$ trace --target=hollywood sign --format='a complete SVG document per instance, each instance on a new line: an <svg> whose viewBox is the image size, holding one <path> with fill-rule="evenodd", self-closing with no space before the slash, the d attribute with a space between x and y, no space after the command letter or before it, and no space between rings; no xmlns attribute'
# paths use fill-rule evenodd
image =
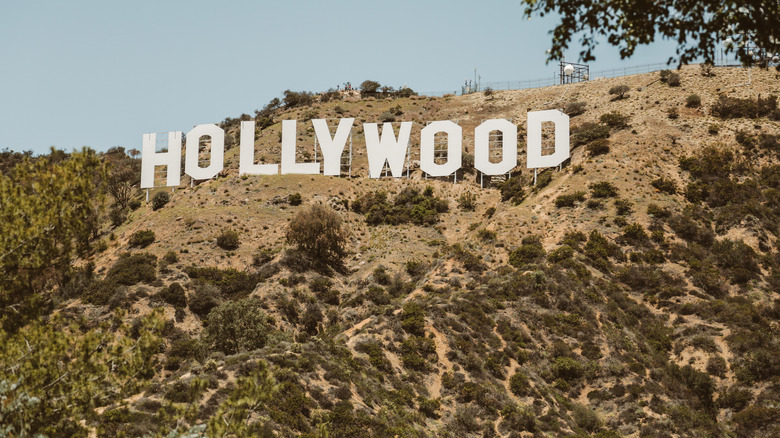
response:
<svg viewBox="0 0 780 438"><path fill-rule="evenodd" d="M333 137L325 119L312 119L312 123L322 156L322 162L296 162L297 121L293 120L282 120L281 159L279 164L259 164L255 162L255 121L241 122L239 175L310 174L341 175L341 158L355 118L341 118ZM527 168L532 169L558 166L570 157L568 115L556 110L527 112ZM517 126L505 119L490 119L477 126L474 133L474 167L485 175L499 175L507 173L517 166ZM435 177L450 176L462 166L462 128L451 121L434 121L421 130L419 168L428 175ZM379 178L386 163L393 177L402 177L413 122L401 122L397 137L391 123L384 123L380 136L378 123L363 123L370 178ZM224 168L224 130L213 124L195 126L186 136L184 172L194 180L206 180L216 177ZM166 186L178 186L180 182L182 132L168 132L168 151L156 152L156 134L143 134L141 188L153 188L155 166L167 166ZM551 121L555 127L554 153L542 154L542 124ZM491 162L489 155L489 135L496 130L502 134L501 162ZM447 134L446 163L435 163L434 136L439 133ZM201 167L198 158L201 137L211 137L210 160L208 167Z"/></svg>

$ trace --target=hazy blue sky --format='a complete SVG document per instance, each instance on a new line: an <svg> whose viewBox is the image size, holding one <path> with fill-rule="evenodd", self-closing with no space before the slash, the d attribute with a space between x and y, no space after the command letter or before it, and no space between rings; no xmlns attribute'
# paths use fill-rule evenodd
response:
<svg viewBox="0 0 780 438"><path fill-rule="evenodd" d="M286 89L322 91L350 80L354 86L369 78L397 88L405 84L417 91L457 90L476 67L483 81L513 81L551 77L557 67L545 64L545 53L551 42L547 33L555 23L552 17L524 19L520 2L404 1L277 1L273 2L141 1L28 1L3 1L0 10L0 149L47 151L50 145L69 150L86 145L101 151L115 145L140 148L143 133L178 130L186 132L196 124L213 123L259 109ZM616 50L602 43L591 70L663 62L674 49L671 43L661 43L642 49L631 60L621 62ZM568 58L576 58L579 49L573 49Z"/></svg>

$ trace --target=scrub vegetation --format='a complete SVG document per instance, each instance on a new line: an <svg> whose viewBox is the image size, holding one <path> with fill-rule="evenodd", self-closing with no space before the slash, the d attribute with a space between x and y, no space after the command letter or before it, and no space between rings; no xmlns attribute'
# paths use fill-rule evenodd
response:
<svg viewBox="0 0 780 438"><path fill-rule="evenodd" d="M359 126L355 126L352 178L315 175L238 176L238 147L226 147L226 170L216 179L153 191L149 202L139 188L138 154L118 148L102 153L53 151L45 156L0 151L0 200L0 436L40 436L516 437L521 436L619 437L777 436L780 431L780 329L780 164L774 71L754 70L752 87L734 88L721 98L718 92L741 79L739 69L712 69L714 75L703 76L699 68L682 68L679 87L658 81L658 73L582 83L562 105L572 111L572 159L559 168L533 172L518 166L507 176L481 179L477 171L453 178L426 178L411 158L410 178L369 180ZM236 143L240 120L257 120L257 149L264 163L278 156L280 120L308 117L354 117L375 123L385 113L416 122L460 116L466 152L474 152L468 136L483 119L504 117L518 105L539 106L560 96L560 90L540 89L446 97L404 96L371 82L357 92L287 93L252 115L226 119L221 125ZM312 133L302 129L299 161L313 160ZM621 84L630 89L618 100L608 90ZM701 98L698 106L685 104L692 93ZM678 119L665 116L669 107L678 108Z"/></svg>

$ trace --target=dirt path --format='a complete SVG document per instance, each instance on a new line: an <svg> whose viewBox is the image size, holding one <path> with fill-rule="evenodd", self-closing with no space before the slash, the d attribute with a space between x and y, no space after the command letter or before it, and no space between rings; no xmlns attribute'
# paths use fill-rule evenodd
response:
<svg viewBox="0 0 780 438"><path fill-rule="evenodd" d="M431 398L437 398L441 396L442 378L442 374L451 371L453 367L452 362L446 357L450 350L445 336L433 326L429 320L426 320L426 331L428 331L434 335L434 341L436 352L440 365L440 369L443 368L442 372L433 377L433 382L429 385Z"/></svg>

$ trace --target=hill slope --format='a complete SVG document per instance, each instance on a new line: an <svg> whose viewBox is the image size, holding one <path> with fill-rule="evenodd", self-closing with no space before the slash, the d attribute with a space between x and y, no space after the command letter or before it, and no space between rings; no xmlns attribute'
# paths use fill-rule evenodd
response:
<svg viewBox="0 0 780 438"><path fill-rule="evenodd" d="M671 87L655 73L547 88L431 98L361 100L354 98L274 111L274 123L260 131L255 145L262 161L279 157L280 120L298 118L300 151L313 143L308 118L355 117L352 178L292 175L237 177L238 147L227 150L227 169L219 178L174 191L168 204L157 210L143 204L105 238L107 249L77 263L95 269L93 282L70 293L59 313L109 320L112 308L122 308L129 324L161 307L166 319L165 342L153 383L122 402L100 407L92 424L100 435L122 431L132 436L175 428L181 431L214 418L242 419L255 432L287 436L591 436L772 436L780 432L779 379L780 256L777 245L780 210L779 115L767 98L780 93L777 71L753 71L749 87L744 69L716 69L706 78L697 66L680 70L681 86ZM361 126L396 113L399 120L415 121L411 148L418 151L419 131L426 121L451 119L463 127L465 153L473 153L473 128L487 118L507 118L524 127L526 111L566 107L584 101L584 113L572 117L572 159L560 170L543 171L534 187L532 173L519 167L507 184L481 189L477 173L466 168L456 182L426 178L416 169L409 178L368 180ZM289 221L315 203L327 205L340 215L347 233L343 266L335 270L311 265L285 241ZM154 278L123 286L110 280L128 253L155 255ZM390 205L400 196L436 219L432 226L391 218ZM761 117L716 117L748 105L748 99L769 108ZM131 235L148 228L154 231L153 243L141 249L130 245ZM238 248L220 249L216 239L225 229L238 232ZM381 191L389 201L383 216L367 211ZM227 119L222 126L236 144L238 119ZM246 411L236 411L241 395L259 402ZM607 91L624 83L630 90L619 100ZM430 209L438 197L449 207L445 213ZM277 386L265 388L266 365ZM290 205L289 196L300 193L302 205ZM133 270L147 263L137 258Z"/></svg>

